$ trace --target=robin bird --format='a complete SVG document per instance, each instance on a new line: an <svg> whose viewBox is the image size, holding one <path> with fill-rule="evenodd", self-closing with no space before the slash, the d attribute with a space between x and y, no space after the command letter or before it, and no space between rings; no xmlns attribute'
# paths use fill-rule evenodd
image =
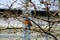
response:
<svg viewBox="0 0 60 40"><path fill-rule="evenodd" d="M27 25L28 25L32 26L31 22L27 19L25 19L23 23Z"/></svg>
<svg viewBox="0 0 60 40"><path fill-rule="evenodd" d="M25 19L23 23L27 26L26 27L25 30L30 29L30 26L32 26L31 22L27 19Z"/></svg>

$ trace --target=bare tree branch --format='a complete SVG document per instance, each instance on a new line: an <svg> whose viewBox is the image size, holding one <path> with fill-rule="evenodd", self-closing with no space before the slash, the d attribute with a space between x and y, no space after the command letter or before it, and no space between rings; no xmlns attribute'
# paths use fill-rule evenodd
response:
<svg viewBox="0 0 60 40"><path fill-rule="evenodd" d="M35 4L31 1L30 2L32 3L35 10L34 11L34 16L36 16L36 8Z"/></svg>
<svg viewBox="0 0 60 40"><path fill-rule="evenodd" d="M23 17L29 19L31 21L36 25L38 26L38 29L39 27L43 32L44 33L51 36L56 40L58 40L57 37L56 37L52 34L48 32L47 32L43 29L41 28L42 27L37 24L32 20L26 17Z"/></svg>
<svg viewBox="0 0 60 40"><path fill-rule="evenodd" d="M11 8L17 0L16 0L12 3L11 4L9 7L9 11Z"/></svg>

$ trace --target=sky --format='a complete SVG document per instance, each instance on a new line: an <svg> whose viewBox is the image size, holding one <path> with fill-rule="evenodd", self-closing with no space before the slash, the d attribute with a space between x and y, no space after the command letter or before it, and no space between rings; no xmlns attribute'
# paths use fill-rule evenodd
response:
<svg viewBox="0 0 60 40"><path fill-rule="evenodd" d="M41 4L39 2L38 0L34 0L32 1L34 4L40 4L40 5L36 5L37 6L37 10L43 10L41 8L45 8L44 4ZM10 5L14 0L0 0L0 3L6 5L8 4L10 6ZM22 8L22 5L18 5L17 3L20 3L21 4L21 1L20 0L17 1L17 3L14 4L12 8L18 8L19 9L20 8L21 9ZM50 10L58 10L58 6L53 6L51 5ZM8 8L9 7L3 6L3 5L0 5L0 8ZM54 3L55 5L58 5L58 0L55 1L55 3ZM33 7L31 8L33 10L34 8ZM11 1L11 3L9 1ZM51 1L52 2L53 0ZM23 0L22 0L23 1ZM53 3L52 3L53 4ZM40 8L39 7L40 7Z"/></svg>

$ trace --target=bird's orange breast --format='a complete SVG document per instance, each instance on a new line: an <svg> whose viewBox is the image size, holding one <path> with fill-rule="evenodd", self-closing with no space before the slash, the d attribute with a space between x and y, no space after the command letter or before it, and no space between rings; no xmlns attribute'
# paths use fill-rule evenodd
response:
<svg viewBox="0 0 60 40"><path fill-rule="evenodd" d="M30 24L30 21L28 20L24 20L24 22L22 23L26 24Z"/></svg>

